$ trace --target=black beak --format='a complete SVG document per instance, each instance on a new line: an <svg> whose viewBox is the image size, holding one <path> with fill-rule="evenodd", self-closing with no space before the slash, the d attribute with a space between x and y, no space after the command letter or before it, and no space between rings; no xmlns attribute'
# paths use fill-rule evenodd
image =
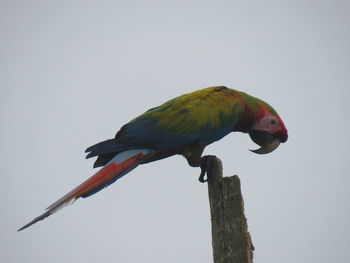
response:
<svg viewBox="0 0 350 263"><path fill-rule="evenodd" d="M269 153L273 151L279 146L280 142L281 142L279 138L272 134L264 131L253 130L249 132L249 134L250 138L257 144L262 147L261 148L254 150L250 150L253 152L259 154L265 154Z"/></svg>

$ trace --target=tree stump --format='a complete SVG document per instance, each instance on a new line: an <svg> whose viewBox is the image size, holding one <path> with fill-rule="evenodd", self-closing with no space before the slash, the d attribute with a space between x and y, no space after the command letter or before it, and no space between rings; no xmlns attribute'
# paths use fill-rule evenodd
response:
<svg viewBox="0 0 350 263"><path fill-rule="evenodd" d="M244 214L244 205L240 187L240 180L238 176L224 177L222 175L222 162L215 156L206 156L209 162L207 172L207 177L210 207L211 211L212 235L212 240L214 263L253 263L253 253L254 247L252 243L250 235L248 231L247 220Z"/></svg>

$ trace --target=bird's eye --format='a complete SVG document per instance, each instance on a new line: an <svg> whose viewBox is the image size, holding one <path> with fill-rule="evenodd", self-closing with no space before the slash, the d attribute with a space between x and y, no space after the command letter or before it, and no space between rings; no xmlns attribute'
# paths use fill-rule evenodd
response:
<svg viewBox="0 0 350 263"><path fill-rule="evenodd" d="M273 125L277 123L275 119L271 119L270 123Z"/></svg>

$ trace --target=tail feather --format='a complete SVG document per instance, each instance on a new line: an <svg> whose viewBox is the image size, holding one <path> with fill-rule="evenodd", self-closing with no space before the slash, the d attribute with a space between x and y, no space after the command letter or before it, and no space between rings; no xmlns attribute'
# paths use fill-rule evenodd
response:
<svg viewBox="0 0 350 263"><path fill-rule="evenodd" d="M97 151L102 149L106 149L115 147L117 144L115 139L109 139L95 144L89 147L85 150L86 154L88 152Z"/></svg>
<svg viewBox="0 0 350 263"><path fill-rule="evenodd" d="M19 229L17 230L20 231L42 220L51 215L66 205L71 204L79 198L81 197L85 198L90 196L94 194L103 189L117 180L135 168L141 163L145 161L152 154L153 150L147 149L139 149L135 150L130 150L116 154L112 160L104 167L95 174L51 205L46 209L47 211L41 215L37 217L27 224Z"/></svg>
<svg viewBox="0 0 350 263"><path fill-rule="evenodd" d="M98 155L97 159L95 161L93 166L94 168L99 167L106 165L109 161L113 159L113 157L117 154L115 153L112 153L108 154L102 154Z"/></svg>
<svg viewBox="0 0 350 263"><path fill-rule="evenodd" d="M116 154L116 153L125 151L130 150L138 149L142 148L142 147L135 145L128 145L117 143L118 142L114 139L109 139L104 141L103 141L96 144L87 148L84 152L88 153L86 157L87 159L93 157L100 155L109 154L113 153Z"/></svg>

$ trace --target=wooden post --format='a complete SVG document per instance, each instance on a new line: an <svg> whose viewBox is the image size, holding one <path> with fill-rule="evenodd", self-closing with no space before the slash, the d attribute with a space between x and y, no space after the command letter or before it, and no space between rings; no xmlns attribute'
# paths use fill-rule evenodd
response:
<svg viewBox="0 0 350 263"><path fill-rule="evenodd" d="M248 231L247 222L244 212L244 206L240 186L240 181L237 175L229 177L222 177L222 162L215 156L207 156L209 162L207 171L209 198L211 212L212 232L212 239L214 263L253 263L253 252L254 248Z"/></svg>

